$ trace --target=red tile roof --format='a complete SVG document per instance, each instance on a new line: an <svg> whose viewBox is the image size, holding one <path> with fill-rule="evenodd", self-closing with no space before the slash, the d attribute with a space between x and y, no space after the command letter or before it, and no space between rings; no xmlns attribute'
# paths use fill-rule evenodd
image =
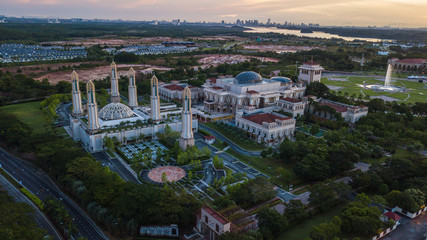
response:
<svg viewBox="0 0 427 240"><path fill-rule="evenodd" d="M216 83L217 79L215 78L211 78L209 79L211 83Z"/></svg>
<svg viewBox="0 0 427 240"><path fill-rule="evenodd" d="M288 98L282 98L280 99L288 102L296 103L303 102L300 100L291 98L287 97Z"/></svg>
<svg viewBox="0 0 427 240"><path fill-rule="evenodd" d="M218 86L214 86L213 88L212 86L212 89L217 90L223 89L223 88Z"/></svg>
<svg viewBox="0 0 427 240"><path fill-rule="evenodd" d="M392 220L397 221L401 219L401 217L395 213L394 212L390 212L390 211L386 213L383 215L389 218L390 219L394 219Z"/></svg>
<svg viewBox="0 0 427 240"><path fill-rule="evenodd" d="M258 94L259 92L251 90L247 91L248 94Z"/></svg>
<svg viewBox="0 0 427 240"><path fill-rule="evenodd" d="M407 59L402 59L396 62L400 63L413 64L422 64L423 62L427 62L427 59L415 58L405 58Z"/></svg>
<svg viewBox="0 0 427 240"><path fill-rule="evenodd" d="M325 106L323 105L329 106L333 108L338 112L347 112L348 108L347 110L347 107L340 105L332 103L327 102L323 102L319 104L323 106Z"/></svg>
<svg viewBox="0 0 427 240"><path fill-rule="evenodd" d="M163 87L166 88L170 90L174 90L172 91L176 90L180 91L184 90L184 87L180 86L181 85L171 84L173 85L168 85Z"/></svg>
<svg viewBox="0 0 427 240"><path fill-rule="evenodd" d="M215 137L211 135L206 135L208 136L204 136L205 139L210 140L215 139Z"/></svg>
<svg viewBox="0 0 427 240"><path fill-rule="evenodd" d="M310 61L309 62L305 62L302 64L307 65L319 65L321 64L316 62Z"/></svg>
<svg viewBox="0 0 427 240"><path fill-rule="evenodd" d="M206 205L201 208L204 210L210 215L217 220L222 224L226 224L230 222L226 219L226 218L222 216L217 212L213 209Z"/></svg>
<svg viewBox="0 0 427 240"><path fill-rule="evenodd" d="M276 119L281 120L285 120L292 119L289 117L282 117L275 115L271 113L262 113L260 114L256 114L244 116L243 118L247 120L251 121L260 125L262 125L263 122L271 123L275 122Z"/></svg>

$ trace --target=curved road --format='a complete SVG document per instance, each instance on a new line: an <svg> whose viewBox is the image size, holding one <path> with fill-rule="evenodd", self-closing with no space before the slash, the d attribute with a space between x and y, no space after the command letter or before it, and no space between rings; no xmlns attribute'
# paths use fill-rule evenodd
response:
<svg viewBox="0 0 427 240"><path fill-rule="evenodd" d="M74 222L78 230L76 238L82 236L86 237L87 239L94 240L108 239L101 229L87 216L85 212L55 185L52 180L49 179L45 173L25 161L14 156L5 151L4 149L0 148L0 164L3 169L21 183L27 189L42 200L49 196L60 200L74 218Z"/></svg>
<svg viewBox="0 0 427 240"><path fill-rule="evenodd" d="M205 130L209 132L214 136L222 141L223 141L227 142L232 149L241 154L251 156L260 156L261 152L262 151L249 151L244 149L237 145L226 137L217 131L207 126L200 123L199 122L198 127L201 129Z"/></svg>

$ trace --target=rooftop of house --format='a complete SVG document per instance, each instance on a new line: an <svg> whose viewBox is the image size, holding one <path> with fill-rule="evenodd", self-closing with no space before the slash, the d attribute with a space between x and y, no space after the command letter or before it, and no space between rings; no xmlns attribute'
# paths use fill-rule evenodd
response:
<svg viewBox="0 0 427 240"><path fill-rule="evenodd" d="M242 118L258 124L262 126L263 122L272 123L276 121L274 120L285 120L292 119L289 117L281 117L277 115L270 113L258 113L260 114L256 114L244 116Z"/></svg>
<svg viewBox="0 0 427 240"><path fill-rule="evenodd" d="M387 212L384 214L382 214L390 219L394 219L392 220L397 221L401 219L401 217L397 214L393 212L387 211L389 212Z"/></svg>
<svg viewBox="0 0 427 240"><path fill-rule="evenodd" d="M201 208L214 218L222 224L226 224L230 222L226 218L221 215L216 211L210 207L206 205Z"/></svg>
<svg viewBox="0 0 427 240"><path fill-rule="evenodd" d="M299 103L303 101L300 100L291 98L287 97L288 98L281 98L281 100L293 103Z"/></svg>

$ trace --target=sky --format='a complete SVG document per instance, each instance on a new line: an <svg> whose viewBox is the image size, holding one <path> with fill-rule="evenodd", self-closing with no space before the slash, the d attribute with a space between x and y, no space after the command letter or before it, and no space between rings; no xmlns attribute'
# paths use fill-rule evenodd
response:
<svg viewBox="0 0 427 240"><path fill-rule="evenodd" d="M427 0L119 0L0 0L0 15L13 16L26 16L72 18L73 17L91 19L95 18L133 20L167 20L178 19L190 21L220 21L233 22L237 19L257 19L264 22L269 18L274 22L284 23L285 21L297 23L318 23L322 25L357 26L381 26L404 27L427 27Z"/></svg>

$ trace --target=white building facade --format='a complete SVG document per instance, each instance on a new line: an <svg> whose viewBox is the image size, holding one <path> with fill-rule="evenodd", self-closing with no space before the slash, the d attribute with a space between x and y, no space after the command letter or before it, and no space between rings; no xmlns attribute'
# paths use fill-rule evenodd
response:
<svg viewBox="0 0 427 240"><path fill-rule="evenodd" d="M293 137L295 129L295 119L272 112L274 113L261 113L243 116L237 115L236 118L236 127L245 131L248 132L250 137L259 143L262 143L268 146L275 146L281 143L285 138L289 138Z"/></svg>
<svg viewBox="0 0 427 240"><path fill-rule="evenodd" d="M298 77L299 81L304 81L307 85L313 82L320 82L321 80L322 71L325 70L319 65L321 64L311 61L303 63L303 65L299 67L299 75Z"/></svg>
<svg viewBox="0 0 427 240"><path fill-rule="evenodd" d="M104 141L105 138L115 138L121 143L125 144L129 141L138 141L147 136L156 137L156 133L161 132L168 126L174 131L182 132L182 124L180 119L169 119L164 121L160 121L160 108L158 101L152 101L152 108L139 107L137 106L132 109L122 103L116 102L112 102L103 107L99 112L96 100L95 87L92 81L88 81L87 86L87 110L86 114L78 115L72 114L70 117L70 129L68 129L69 135L76 141L80 141L85 148L90 152L96 152L105 150ZM198 125L197 119L193 120L191 118L187 118L186 130L187 136L189 132L197 131ZM153 117L151 109L158 109L158 113L154 114L159 120L158 122L150 123L149 119ZM154 84L153 89L157 89L157 81L152 81ZM158 80L154 76L153 79ZM153 91L154 95L157 92Z"/></svg>
<svg viewBox="0 0 427 240"><path fill-rule="evenodd" d="M304 115L304 114L306 103L301 100L290 98L281 98L279 101L278 106L284 111L292 114L293 117L300 116Z"/></svg>
<svg viewBox="0 0 427 240"><path fill-rule="evenodd" d="M204 110L208 112L225 113L231 113L234 115L245 106L255 106L255 108L265 108L267 107L276 106L280 98L287 97L298 99L301 99L304 95L306 88L302 82L292 83L288 78L279 77L268 79L263 78L257 73L248 71L240 73L234 78L228 78L216 79L215 81L209 80L204 86Z"/></svg>

